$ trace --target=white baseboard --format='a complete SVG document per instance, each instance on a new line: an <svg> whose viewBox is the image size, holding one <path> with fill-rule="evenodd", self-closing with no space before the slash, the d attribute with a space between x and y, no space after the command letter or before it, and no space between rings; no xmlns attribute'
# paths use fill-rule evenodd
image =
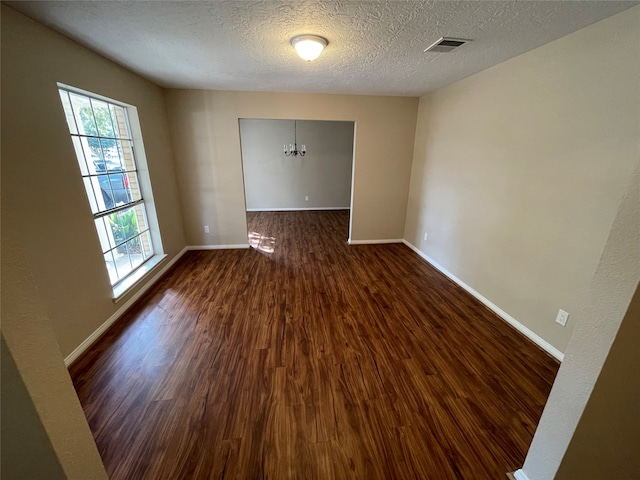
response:
<svg viewBox="0 0 640 480"><path fill-rule="evenodd" d="M112 315L63 360L67 367L72 363L85 351L117 320L147 291L183 256L189 247L185 247L169 261L150 279Z"/></svg>
<svg viewBox="0 0 640 480"><path fill-rule="evenodd" d="M196 250L210 250L233 249L246 249L251 247L247 242L242 244L235 244L213 245L196 245L184 247L189 251Z"/></svg>
<svg viewBox="0 0 640 480"><path fill-rule="evenodd" d="M516 480L529 480L525 473L524 474L523 470L519 469L520 470L515 471L513 475Z"/></svg>
<svg viewBox="0 0 640 480"><path fill-rule="evenodd" d="M350 210L350 207L313 207L309 208L247 208L246 211L249 212L269 212L292 211L321 211L326 210L324 211L343 210Z"/></svg>
<svg viewBox="0 0 640 480"><path fill-rule="evenodd" d="M363 240L354 240L348 239L348 244L353 245L365 245L382 244L386 244L403 243L403 239L385 239Z"/></svg>
<svg viewBox="0 0 640 480"><path fill-rule="evenodd" d="M480 301L486 306L517 330L552 356L560 361L564 360L564 354L550 344L493 303L489 300L436 262L412 244L406 240L402 242L409 247L427 262ZM526 476L519 478L526 480Z"/></svg>

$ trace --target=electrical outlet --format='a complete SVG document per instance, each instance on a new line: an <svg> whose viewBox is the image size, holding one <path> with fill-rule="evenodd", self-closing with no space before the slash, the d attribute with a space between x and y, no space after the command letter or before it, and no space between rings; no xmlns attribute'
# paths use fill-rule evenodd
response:
<svg viewBox="0 0 640 480"><path fill-rule="evenodd" d="M305 201L309 201L309 196L307 196L309 195L305 196Z"/></svg>
<svg viewBox="0 0 640 480"><path fill-rule="evenodd" d="M428 237L428 233L425 232L424 235L424 241L427 241Z"/></svg>
<svg viewBox="0 0 640 480"><path fill-rule="evenodd" d="M569 313L561 309L558 312L556 319L556 323L561 324L559 325L565 326L569 316Z"/></svg>
<svg viewBox="0 0 640 480"><path fill-rule="evenodd" d="M204 228L204 233L209 233L209 226L205 225Z"/></svg>

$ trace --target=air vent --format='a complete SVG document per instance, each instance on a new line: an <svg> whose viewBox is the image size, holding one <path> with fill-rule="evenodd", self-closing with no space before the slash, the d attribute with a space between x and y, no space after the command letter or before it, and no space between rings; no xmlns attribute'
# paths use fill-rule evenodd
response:
<svg viewBox="0 0 640 480"><path fill-rule="evenodd" d="M471 41L471 40L455 38L447 37L442 37L423 51L425 52L449 52Z"/></svg>

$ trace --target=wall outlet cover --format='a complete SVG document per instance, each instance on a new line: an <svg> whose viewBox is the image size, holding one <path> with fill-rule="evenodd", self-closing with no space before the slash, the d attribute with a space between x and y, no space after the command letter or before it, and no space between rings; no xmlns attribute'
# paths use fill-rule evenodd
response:
<svg viewBox="0 0 640 480"><path fill-rule="evenodd" d="M557 314L556 321L559 325L565 326L569 316L569 313L561 309L560 309Z"/></svg>

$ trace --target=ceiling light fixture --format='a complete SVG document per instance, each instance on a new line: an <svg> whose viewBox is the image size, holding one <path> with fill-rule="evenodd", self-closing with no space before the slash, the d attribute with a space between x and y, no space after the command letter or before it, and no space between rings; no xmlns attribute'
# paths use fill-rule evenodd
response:
<svg viewBox="0 0 640 480"><path fill-rule="evenodd" d="M298 150L297 141L297 121L294 120L294 144L289 144L289 147L285 144L283 148L284 149L284 153L287 157L292 156L296 156L300 155L302 158L306 153L306 147L303 143L300 150Z"/></svg>
<svg viewBox="0 0 640 480"><path fill-rule="evenodd" d="M328 41L326 38L315 35L304 34L296 36L291 39L290 43L294 47L301 58L309 62L314 60L319 57L324 48L328 45Z"/></svg>

